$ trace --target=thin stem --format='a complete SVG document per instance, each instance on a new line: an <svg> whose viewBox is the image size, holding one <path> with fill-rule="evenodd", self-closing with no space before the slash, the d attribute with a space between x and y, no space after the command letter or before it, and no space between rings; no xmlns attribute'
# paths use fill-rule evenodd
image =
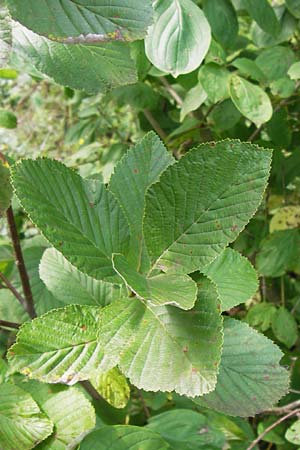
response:
<svg viewBox="0 0 300 450"><path fill-rule="evenodd" d="M271 414L282 415L286 413L288 413L295 410L295 408L299 408L300 406L300 400L297 400L295 401L280 407L277 407L267 410L264 411L264 414ZM289 392L293 392L292 388ZM296 391L296 393L300 393L299 391Z"/></svg>
<svg viewBox="0 0 300 450"><path fill-rule="evenodd" d="M20 277L22 285L25 301L24 306L26 310L31 318L35 318L36 314L34 306L32 293L27 272L24 260L20 242L18 233L12 208L10 205L6 213L8 224L13 245L15 254L16 262Z"/></svg>
<svg viewBox="0 0 300 450"><path fill-rule="evenodd" d="M166 78L162 77L159 78L159 79L161 83L165 86L166 89L176 102L180 107L183 105L183 100L172 86L167 80Z"/></svg>
<svg viewBox="0 0 300 450"><path fill-rule="evenodd" d="M280 280L280 284L281 300L281 304L284 308L285 306L285 291L284 278L285 277L281 276Z"/></svg>
<svg viewBox="0 0 300 450"><path fill-rule="evenodd" d="M88 394L95 400L103 400L103 398L92 385L89 381L80 381L81 386L85 389Z"/></svg>
<svg viewBox="0 0 300 450"><path fill-rule="evenodd" d="M10 291L11 291L21 304L24 308L25 302L25 300L15 288L5 276L0 272L0 278Z"/></svg>
<svg viewBox="0 0 300 450"><path fill-rule="evenodd" d="M147 420L151 417L151 415L144 398L140 390L138 390L138 395L140 399L143 409L145 415Z"/></svg>
<svg viewBox="0 0 300 450"><path fill-rule="evenodd" d="M6 328L19 329L21 325L21 324L13 322L6 321L2 320L0 320L0 328Z"/></svg>
<svg viewBox="0 0 300 450"><path fill-rule="evenodd" d="M152 114L148 109L144 109L143 112L146 118L156 132L160 137L163 140L165 140L167 136L167 135L160 125L156 120Z"/></svg>
<svg viewBox="0 0 300 450"><path fill-rule="evenodd" d="M284 422L286 420L294 415L298 414L300 411L300 409L296 409L296 410L290 412L276 421L264 430L250 445L246 450L250 450L254 449L257 444L272 430L280 424Z"/></svg>

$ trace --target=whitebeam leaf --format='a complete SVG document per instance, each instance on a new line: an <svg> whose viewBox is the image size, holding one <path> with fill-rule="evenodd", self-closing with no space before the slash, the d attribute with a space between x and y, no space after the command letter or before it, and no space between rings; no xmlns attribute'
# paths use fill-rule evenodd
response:
<svg viewBox="0 0 300 450"><path fill-rule="evenodd" d="M97 371L101 363L102 354L97 339L97 330L99 326L99 316L101 309L97 307L71 305L71 306L52 311L23 325L18 333L17 342L10 348L8 357L11 363L12 370L21 372L29 377L43 382L72 384L90 377Z"/></svg>
<svg viewBox="0 0 300 450"><path fill-rule="evenodd" d="M70 43L101 43L109 41L121 40L128 41L138 39L142 39L145 35L147 28L151 23L153 13L150 0L131 0L125 4L123 0L117 0L110 2L103 0L44 0L40 1L32 0L27 0L25 9L23 0L7 0L8 7L13 18L35 32L55 41Z"/></svg>
<svg viewBox="0 0 300 450"><path fill-rule="evenodd" d="M117 86L131 84L137 82L137 75L134 61L131 59L129 46L122 42L110 42L104 45L82 44L69 45L55 42L36 34L17 23L14 23L13 30L13 51L17 57L36 67L41 72L45 74L61 85L68 86L74 89L79 89L91 94L101 92L105 92Z"/></svg>
<svg viewBox="0 0 300 450"><path fill-rule="evenodd" d="M93 305L104 306L121 297L121 286L92 278L81 272L64 258L62 254L53 248L45 250L39 268L40 276L50 292L58 298L64 305L72 304Z"/></svg>
<svg viewBox="0 0 300 450"><path fill-rule="evenodd" d="M180 394L193 397L213 390L215 386L221 353L222 339L222 320L216 290L210 281L204 279L200 296L195 308L189 311L184 311L172 306L152 307L136 298L131 298L113 303L102 310L102 315L98 338L104 353L104 360L107 364L106 370L118 364L121 370L136 387L149 391L175 391Z"/></svg>
<svg viewBox="0 0 300 450"><path fill-rule="evenodd" d="M199 7L191 0L155 0L153 5L155 13L154 23L149 29L145 41L145 47L147 56L154 66L166 73L170 73L175 77L182 74L191 72L200 66L209 48L211 37L210 27L205 16Z"/></svg>
<svg viewBox="0 0 300 450"><path fill-rule="evenodd" d="M1 385L0 392L0 448L4 450L11 450L15 449L22 450L30 450L49 436L52 432L53 428L53 424L46 415L42 413L39 407L30 394L26 392L17 386L6 383Z"/></svg>
<svg viewBox="0 0 300 450"><path fill-rule="evenodd" d="M88 183L72 170L55 160L43 159L34 160L22 160L12 168L12 176L15 189L20 201L34 223L40 228L44 235L72 264L92 277L99 279L115 279L116 275L112 267L111 257L113 253L127 254L130 236L128 223L117 201L101 182L97 186L96 192L91 191Z"/></svg>
<svg viewBox="0 0 300 450"><path fill-rule="evenodd" d="M113 255L113 265L115 270L125 282L125 283L138 297L147 301L153 305L173 305L185 310L189 310L194 306L197 296L197 285L188 275L173 275L161 274L151 277L146 277L140 274L129 264L124 256L120 255Z"/></svg>
<svg viewBox="0 0 300 450"><path fill-rule="evenodd" d="M126 215L127 219L132 231L132 236L130 252L130 259L136 262L137 269L143 271L149 269L149 259L144 243L142 225L145 203L145 194L150 185L158 181L160 175L168 166L173 164L175 160L165 147L159 138L156 134L150 131L135 147L131 148L128 152L115 167L114 172L110 180L109 188L119 201Z"/></svg>
<svg viewBox="0 0 300 450"><path fill-rule="evenodd" d="M169 273L187 274L197 270L201 270L218 256L228 244L235 239L251 218L259 206L269 175L272 151L235 140L227 140L217 143L206 143L192 150L177 163L168 168L161 176L159 181L147 190L144 226L145 241L152 261L152 269L159 269Z"/></svg>
<svg viewBox="0 0 300 450"><path fill-rule="evenodd" d="M208 266L202 271L205 275L215 283L220 298L222 310L225 311L248 300L254 295L258 288L258 277L256 272L249 260L230 248L227 248Z"/></svg>
<svg viewBox="0 0 300 450"><path fill-rule="evenodd" d="M286 394L289 386L289 375L287 370L280 366L279 362L283 355L279 348L263 335L258 333L245 323L233 319L225 318L224 323L224 345L216 389L207 395L195 400L197 404L208 407L229 415L246 417L255 415L274 406L282 396Z"/></svg>

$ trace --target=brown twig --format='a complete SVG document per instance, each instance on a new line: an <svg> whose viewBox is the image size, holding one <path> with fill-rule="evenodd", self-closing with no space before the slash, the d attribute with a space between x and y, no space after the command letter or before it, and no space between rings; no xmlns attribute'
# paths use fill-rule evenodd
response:
<svg viewBox="0 0 300 450"><path fill-rule="evenodd" d="M95 400L103 400L103 398L93 386L89 381L80 381L81 386L85 389L88 394Z"/></svg>
<svg viewBox="0 0 300 450"><path fill-rule="evenodd" d="M180 96L172 86L167 80L166 78L162 77L159 78L159 79L169 93L180 107L183 105L183 100Z"/></svg>
<svg viewBox="0 0 300 450"><path fill-rule="evenodd" d="M282 414L288 413L295 410L295 408L299 408L300 406L300 400L296 400L296 401L290 403L279 407L272 408L268 410L265 410L264 413L269 414L284 415ZM292 390L289 391L292 392Z"/></svg>
<svg viewBox="0 0 300 450"><path fill-rule="evenodd" d="M18 300L24 308L26 302L25 301L25 300L16 289L4 275L0 272L0 278L3 282Z"/></svg>
<svg viewBox="0 0 300 450"><path fill-rule="evenodd" d="M147 420L151 417L151 415L144 398L140 390L138 390L138 395L142 405L143 409L145 415Z"/></svg>
<svg viewBox="0 0 300 450"><path fill-rule="evenodd" d="M149 110L148 109L144 109L143 112L146 118L156 132L160 137L163 140L165 140L167 136L167 135L160 125Z"/></svg>
<svg viewBox="0 0 300 450"><path fill-rule="evenodd" d="M0 320L0 327L6 328L19 329L21 325L22 324L20 324L13 322L6 321L2 320Z"/></svg>
<svg viewBox="0 0 300 450"><path fill-rule="evenodd" d="M296 409L296 410L291 411L287 414L276 421L264 430L247 448L246 450L253 450L258 443L272 430L280 424L284 422L286 420L294 415L298 414L300 411L300 409Z"/></svg>
<svg viewBox="0 0 300 450"><path fill-rule="evenodd" d="M18 269L22 285L24 295L25 299L24 307L28 313L31 318L35 318L36 314L34 306L32 293L30 284L25 264L22 251L19 237L14 217L13 211L10 205L6 213L8 224L13 245L16 260L16 264Z"/></svg>

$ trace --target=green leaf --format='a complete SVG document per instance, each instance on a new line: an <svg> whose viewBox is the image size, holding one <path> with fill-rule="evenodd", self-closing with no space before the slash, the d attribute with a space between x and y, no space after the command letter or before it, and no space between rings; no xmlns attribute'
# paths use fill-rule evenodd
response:
<svg viewBox="0 0 300 450"><path fill-rule="evenodd" d="M269 136L274 144L282 148L286 148L290 145L292 137L292 133L291 128L289 122L289 117L286 109L282 108L277 111L275 111L271 119L267 124L266 129ZM289 83L285 83L286 86Z"/></svg>
<svg viewBox="0 0 300 450"><path fill-rule="evenodd" d="M50 292L57 297L62 304L60 306L71 304L94 305L104 306L121 297L121 289L120 285L113 284L98 280L88 276L77 269L66 260L60 252L52 248L45 251L41 260L39 268L40 276Z"/></svg>
<svg viewBox="0 0 300 450"><path fill-rule="evenodd" d="M257 127L271 119L273 111L271 102L268 96L261 87L253 84L238 75L232 75L230 80L229 89L232 101L240 112L247 118L256 124Z"/></svg>
<svg viewBox="0 0 300 450"><path fill-rule="evenodd" d="M197 296L197 285L188 275L171 275L161 274L151 277L145 277L137 272L127 261L125 257L121 255L113 255L113 265L116 272L121 276L128 288L134 292L138 297L145 300L153 305L161 306L166 305L173 305L185 310L189 310L194 306Z"/></svg>
<svg viewBox="0 0 300 450"><path fill-rule="evenodd" d="M41 72L52 78L58 83L71 88L83 90L91 94L99 92L105 92L110 89L121 85L131 84L137 81L135 65L130 56L130 50L128 46L122 42L112 42L105 45L84 45L82 44L70 45L58 43L47 39L32 32L19 24L15 23L13 30L13 49L16 55L27 63L32 64Z"/></svg>
<svg viewBox="0 0 300 450"><path fill-rule="evenodd" d="M17 127L17 118L13 112L3 109L0 109L0 127L9 129L13 129Z"/></svg>
<svg viewBox="0 0 300 450"><path fill-rule="evenodd" d="M203 415L191 410L185 409L172 409L174 410L164 412L150 418L147 428L161 435L170 445L173 450L197 450L203 447L205 450L223 448L225 441L225 437L223 433L212 427L208 419Z"/></svg>
<svg viewBox="0 0 300 450"><path fill-rule="evenodd" d="M106 450L109 448L115 450L140 450L142 445L142 450L167 450L172 448L162 439L160 435L144 427L143 428L135 426L121 425L115 425L113 426L105 426L100 429L93 432L84 439L80 446L80 450Z"/></svg>
<svg viewBox="0 0 300 450"><path fill-rule="evenodd" d="M278 363L283 355L277 346L263 335L259 334L246 324L233 319L225 318L224 325L224 345L216 389L211 393L196 400L197 404L211 408L229 415L245 417L255 415L262 411L273 407L283 395L287 392L289 384L289 373Z"/></svg>
<svg viewBox="0 0 300 450"><path fill-rule="evenodd" d="M287 7L292 14L297 18L299 19L300 17L300 5L298 0L286 0L285 4L286 2Z"/></svg>
<svg viewBox="0 0 300 450"><path fill-rule="evenodd" d="M216 103L220 101L224 100L229 97L229 91L228 86L230 74L225 68L215 63L211 63L203 65L199 72L199 79L204 89L208 96L208 98L212 103Z"/></svg>
<svg viewBox="0 0 300 450"><path fill-rule="evenodd" d="M266 32L272 35L277 35L280 30L280 25L273 8L272 7L267 0L242 0L242 3L247 11L254 21L256 21L260 28Z"/></svg>
<svg viewBox="0 0 300 450"><path fill-rule="evenodd" d="M297 264L299 257L298 249L300 244L300 238L298 230L293 229L291 230L283 230L275 232L265 238L261 243L256 259L256 266L260 275L270 277L278 277L284 275L285 272L289 270L293 270L293 267Z"/></svg>
<svg viewBox="0 0 300 450"><path fill-rule="evenodd" d="M294 16L291 15L287 9L283 6L274 9L278 20L280 23L280 31L278 35L272 35L267 33L256 24L252 28L252 39L255 44L259 47L271 47L284 42L288 41L293 35L297 27L297 22Z"/></svg>
<svg viewBox="0 0 300 450"><path fill-rule="evenodd" d="M53 424L41 411L37 404L29 394L18 387L10 384L2 384L0 390L0 445L1 449L10 450L16 449L21 450L29 450L48 437L52 432L53 428Z"/></svg>
<svg viewBox="0 0 300 450"><path fill-rule="evenodd" d="M167 167L175 162L174 158L167 151L165 147L158 137L153 132L149 132L135 147L131 148L128 152L114 168L114 172L110 180L109 188L118 200L122 207L125 213L132 232L132 239L130 245L130 259L135 263L137 268L143 271L148 270L149 266L149 259L144 242L142 226L145 204L145 194L147 190L153 183L157 182L161 174Z"/></svg>
<svg viewBox="0 0 300 450"><path fill-rule="evenodd" d="M300 445L300 420L298 420L292 424L288 429L285 434L285 438L290 442L293 444L298 445Z"/></svg>
<svg viewBox="0 0 300 450"><path fill-rule="evenodd" d="M296 342L298 338L298 328L297 323L293 315L285 307L280 307L272 317L272 329L275 336L279 341L283 343L289 348L293 346Z"/></svg>
<svg viewBox="0 0 300 450"><path fill-rule="evenodd" d="M31 378L44 382L73 384L81 380L89 379L100 368L102 354L97 339L97 331L99 326L100 308L88 306L71 305L57 310L53 310L38 318L24 324L17 335L17 342L9 350L9 359L11 363L12 370L18 371Z"/></svg>
<svg viewBox="0 0 300 450"><path fill-rule="evenodd" d="M148 33L145 40L145 47L147 56L154 66L166 73L170 73L175 77L182 74L191 72L200 66L209 48L211 37L210 28L206 18L201 9L190 0L155 0L153 4L155 13L154 24L148 29Z"/></svg>
<svg viewBox="0 0 300 450"><path fill-rule="evenodd" d="M93 44L116 40L129 41L137 39L141 39L145 36L147 28L151 23L152 19L152 9L150 0L145 0L142 2L138 0L130 0L124 7L124 2L120 0L108 4L105 0L95 0L91 2L88 0L45 0L42 4L38 4L35 0L27 0L25 9L22 0L8 0L7 4L13 18L35 32L45 36L49 39L70 44L77 43L89 43Z"/></svg>
<svg viewBox="0 0 300 450"><path fill-rule="evenodd" d="M204 274L215 283L221 302L221 306L223 311L230 309L237 305L246 301L254 295L258 288L258 280L256 272L249 260L230 248L227 248L208 266L203 270Z"/></svg>
<svg viewBox="0 0 300 450"><path fill-rule="evenodd" d="M239 26L236 13L234 8L230 0L206 0L204 4L204 12L208 20L212 30L212 32L217 41L221 43L225 47L232 47L236 40L238 33Z"/></svg>
<svg viewBox="0 0 300 450"><path fill-rule="evenodd" d="M9 58L10 54L12 43L11 20L7 9L3 2L1 2L0 9L0 67L5 66Z"/></svg>
<svg viewBox="0 0 300 450"><path fill-rule="evenodd" d="M250 59L246 58L237 58L230 64L235 67L239 70L240 74L246 77L249 77L258 82L263 83L265 82L265 75L257 65L256 62Z"/></svg>
<svg viewBox="0 0 300 450"><path fill-rule="evenodd" d="M208 280L204 280L199 295L199 300L192 311L184 311L172 306L153 307L134 297L113 303L102 310L101 321L99 331L99 342L104 352L104 361L107 365L105 370L118 365L123 373L128 377L132 384L147 391L175 391L183 395L195 396L211 391L215 385L222 344L222 318L220 314L216 290Z"/></svg>
<svg viewBox="0 0 300 450"><path fill-rule="evenodd" d="M300 61L298 61L291 65L291 66L288 71L288 74L292 80L296 80L300 79Z"/></svg>
<svg viewBox="0 0 300 450"><path fill-rule="evenodd" d="M183 101L180 114L180 121L182 122L189 113L198 109L204 102L207 98L207 94L203 88L202 84L199 81L195 86L188 91Z"/></svg>
<svg viewBox="0 0 300 450"><path fill-rule="evenodd" d="M0 217L3 215L10 205L13 194L13 191L10 182L10 172L7 166L3 164L1 160L0 161L0 177L1 181L0 200ZM1 120L1 113L0 115L0 122Z"/></svg>
<svg viewBox="0 0 300 450"><path fill-rule="evenodd" d="M160 178L159 182L150 187L146 196L146 209L144 223L145 240L152 262L152 269L160 269L166 272L187 274L202 269L216 258L230 242L234 240L250 219L260 203L267 181L270 168L271 152L236 140L227 140L217 143L206 143L192 150L177 163L167 169Z"/></svg>
<svg viewBox="0 0 300 450"><path fill-rule="evenodd" d="M116 277L112 267L111 258L112 253L117 252L126 254L129 242L129 231L127 222L122 211L113 195L100 182L96 182L95 186L83 179L72 170L55 160L43 159L34 160L24 160L12 167L12 177L16 192L23 206L33 221L42 231L44 235L72 264L92 277L100 279Z"/></svg>
<svg viewBox="0 0 300 450"><path fill-rule="evenodd" d="M269 48L262 51L256 59L255 61L260 70L261 70L269 81L273 81L279 79L283 77L287 74L289 67L294 63L296 58L294 53L290 48L282 46L274 46L276 47ZM280 61L280 64L277 62Z"/></svg>
<svg viewBox="0 0 300 450"><path fill-rule="evenodd" d="M93 407L82 392L75 388L69 388L69 389L53 394L48 395L48 399L39 401L39 395L32 394L42 409L52 421L54 425L54 433L37 448L40 450L57 450L74 449L83 438L86 435L94 428L96 420Z"/></svg>
<svg viewBox="0 0 300 450"><path fill-rule="evenodd" d="M209 117L218 131L224 131L229 130L235 126L238 123L242 116L231 100L232 99L228 99L218 104L217 104L209 115Z"/></svg>
<svg viewBox="0 0 300 450"><path fill-rule="evenodd" d="M271 327L273 315L276 313L276 307L271 303L264 302L251 306L247 314L246 319L247 323L251 326L260 330L263 332L267 331Z"/></svg>
<svg viewBox="0 0 300 450"><path fill-rule="evenodd" d="M111 405L116 408L125 408L129 400L130 396L130 388L124 375L116 368L114 368L105 373L99 372L93 377L92 376L91 382L99 394Z"/></svg>
<svg viewBox="0 0 300 450"><path fill-rule="evenodd" d="M300 206L295 206L294 205L283 207L278 209L272 218L269 225L270 229L270 233L281 230L289 229L298 228L300 227Z"/></svg>
<svg viewBox="0 0 300 450"><path fill-rule="evenodd" d="M276 80L270 83L270 87L272 95L281 97L282 98L288 98L292 96L296 88L296 84L294 80L292 80L287 76L283 76L285 77ZM278 110L281 111L283 110Z"/></svg>

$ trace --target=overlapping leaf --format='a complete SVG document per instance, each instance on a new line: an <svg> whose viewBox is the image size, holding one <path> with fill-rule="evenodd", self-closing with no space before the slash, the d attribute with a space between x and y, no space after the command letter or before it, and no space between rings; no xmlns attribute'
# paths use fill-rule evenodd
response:
<svg viewBox="0 0 300 450"><path fill-rule="evenodd" d="M8 167L7 167L3 164L1 160L0 161L0 177L1 181L0 200L0 217L2 216L9 206L10 204L13 193L12 188L10 182L10 175Z"/></svg>
<svg viewBox="0 0 300 450"><path fill-rule="evenodd" d="M95 376L91 378L91 382L99 394L111 405L116 408L124 408L127 404L129 400L130 396L130 387L127 381L125 376L120 372L118 368L114 368L105 373L98 372Z"/></svg>
<svg viewBox="0 0 300 450"><path fill-rule="evenodd" d="M122 42L111 42L104 45L87 45L77 44L72 46L55 42L34 33L19 24L15 23L13 29L13 49L17 56L35 67L41 72L54 79L57 83L68 86L74 89L80 89L90 93L105 92L110 89L118 86L137 82L135 64L130 55L130 50L128 46Z"/></svg>
<svg viewBox="0 0 300 450"><path fill-rule="evenodd" d="M50 292L58 298L62 306L69 304L95 305L104 306L110 303L114 300L120 298L121 294L121 287L119 285L97 280L81 272L66 260L60 252L52 248L45 251L41 260L39 268L40 276Z"/></svg>
<svg viewBox="0 0 300 450"><path fill-rule="evenodd" d="M146 208L144 224L144 231L146 243L152 262L152 268L157 268L166 272L186 274L203 268L215 259L219 255L229 242L233 241L251 218L260 203L267 181L270 168L271 152L246 143L230 140L221 142L204 144L191 151L177 163L167 169L160 178L159 182L150 187L146 196Z"/></svg>
<svg viewBox="0 0 300 450"><path fill-rule="evenodd" d="M145 35L147 28L151 23L152 19L152 9L150 0L131 0L124 5L124 2L120 0L108 3L104 0L95 0L92 2L88 0L44 0L40 3L35 0L27 0L26 9L22 0L8 0L7 3L13 18L35 32L57 41L69 43L75 43L86 42L95 43L119 40L129 40L142 39Z"/></svg>
<svg viewBox="0 0 300 450"><path fill-rule="evenodd" d="M0 392L0 449L7 449L29 450L48 437L52 433L53 425L47 416L41 412L40 408L30 395L17 386L6 383L1 385Z"/></svg>
<svg viewBox="0 0 300 450"><path fill-rule="evenodd" d="M136 264L137 268L143 271L148 269L149 264L149 260L144 243L142 225L145 203L145 195L146 191L150 185L156 182L161 174L167 167L175 162L174 158L167 151L165 147L158 137L152 131L143 138L139 144L129 150L129 151L115 167L114 172L110 180L109 188L119 201L126 215L127 219L132 231L132 235L130 257Z"/></svg>
<svg viewBox="0 0 300 450"><path fill-rule="evenodd" d="M289 373L278 363L283 355L279 348L263 335L259 334L246 324L227 317L224 323L224 345L216 389L211 393L196 400L200 405L212 408L229 415L246 417L251 416L274 406L283 395L287 392L289 384Z"/></svg>
<svg viewBox="0 0 300 450"><path fill-rule="evenodd" d="M175 275L161 274L151 277L146 277L138 273L127 261L122 255L113 255L113 265L115 270L121 277L129 288L139 297L149 302L153 305L173 305L186 310L191 309L195 303L197 295L197 287L195 282L187 275Z"/></svg>
<svg viewBox="0 0 300 450"><path fill-rule="evenodd" d="M155 17L154 24L149 28L145 43L147 56L154 65L164 72L169 73L176 77L180 74L188 73L199 67L207 52L210 44L211 38L210 28L206 18L202 11L190 0L155 0L153 4L155 13Z"/></svg>
<svg viewBox="0 0 300 450"><path fill-rule="evenodd" d="M99 182L92 193L89 184L73 171L57 161L45 159L38 159L34 161L23 160L12 169L12 174L17 195L31 218L41 230L47 239L74 265L80 270L98 279L110 279L115 276L110 258L113 252L126 253L129 243L129 227L122 211L113 195Z"/></svg>
<svg viewBox="0 0 300 450"><path fill-rule="evenodd" d="M216 285L221 302L221 306L223 311L227 310L251 298L255 293L258 288L258 278L255 270L248 260L237 252L230 248L228 248L208 266L203 271L204 274L213 281Z"/></svg>

